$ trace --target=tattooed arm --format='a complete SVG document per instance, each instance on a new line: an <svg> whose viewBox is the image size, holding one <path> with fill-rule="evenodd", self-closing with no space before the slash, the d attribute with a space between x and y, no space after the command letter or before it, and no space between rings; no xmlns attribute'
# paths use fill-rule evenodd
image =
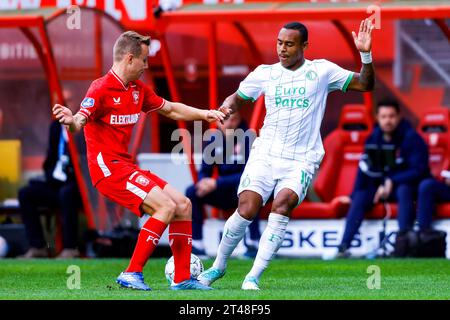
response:
<svg viewBox="0 0 450 320"><path fill-rule="evenodd" d="M62 124L68 127L69 131L74 132L78 132L85 126L87 122L87 118L83 115L79 113L73 115L72 111L68 108L59 104L55 104L52 110L55 117Z"/></svg>

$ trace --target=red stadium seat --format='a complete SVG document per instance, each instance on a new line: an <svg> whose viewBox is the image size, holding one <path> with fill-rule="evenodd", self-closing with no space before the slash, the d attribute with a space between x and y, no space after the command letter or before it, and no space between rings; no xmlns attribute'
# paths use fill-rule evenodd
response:
<svg viewBox="0 0 450 320"><path fill-rule="evenodd" d="M424 113L419 122L419 132L429 146L429 163L431 171L434 177L438 178L442 170L446 170L450 169L450 129L450 110L444 107L440 107L436 108L433 108ZM450 203L446 203L437 206L437 218L450 218Z"/></svg>
<svg viewBox="0 0 450 320"><path fill-rule="evenodd" d="M373 119L368 109L362 104L344 105L337 128L324 139L325 156L313 185L315 191L322 201L321 203L305 201L293 211L292 218L309 219L328 219L339 218L346 215L348 208L348 203L341 201L340 197L345 196L349 196L352 190L356 176L359 160L364 150L364 144L373 127Z"/></svg>
<svg viewBox="0 0 450 320"><path fill-rule="evenodd" d="M435 108L425 112L420 121L418 131L428 145L429 149L429 163L433 176L439 177L441 171L449 169L450 162L449 151L449 123L450 119L449 114L450 109L442 108Z"/></svg>

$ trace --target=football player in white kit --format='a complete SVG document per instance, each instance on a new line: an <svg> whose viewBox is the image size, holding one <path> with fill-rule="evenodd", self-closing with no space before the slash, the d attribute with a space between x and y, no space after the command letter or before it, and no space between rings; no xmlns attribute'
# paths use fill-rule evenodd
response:
<svg viewBox="0 0 450 320"><path fill-rule="evenodd" d="M361 55L362 67L359 73L346 70L331 62L323 59L309 60L304 58L304 51L308 45L308 35L307 28L299 22L287 23L279 32L277 42L278 63L270 65L260 65L241 82L238 91L226 98L219 110L228 115L236 111L249 101L255 101L260 95L265 94L266 115L259 137L255 140L238 189L239 203L238 208L225 223L223 234L213 266L201 274L197 279L206 286L224 276L228 259L237 245L243 237L246 229L273 192L274 198L267 226L260 239L259 249L252 268L243 281L242 290L259 290L259 278L282 244L287 226L292 210L302 202L306 194L308 186L324 155L324 151L320 134L320 128L325 110L328 93L335 90L371 91L374 87L375 77L371 54L371 34L374 27L368 18L361 22L358 34L352 32L355 44Z"/></svg>

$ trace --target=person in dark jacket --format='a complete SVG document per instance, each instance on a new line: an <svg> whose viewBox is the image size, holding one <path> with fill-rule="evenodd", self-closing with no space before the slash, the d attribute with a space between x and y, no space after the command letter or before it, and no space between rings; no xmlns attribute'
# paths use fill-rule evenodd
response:
<svg viewBox="0 0 450 320"><path fill-rule="evenodd" d="M53 120L49 129L49 143L46 158L43 165L43 169L45 175L43 179L37 178L30 179L29 184L20 189L18 197L21 213L22 220L25 226L26 233L30 247L28 251L20 258L38 258L49 257L48 247L44 237L43 231L40 219L40 209L45 208L56 209L61 213L62 221L63 251L59 253L58 258L74 258L79 256L80 254L77 248L78 228L78 211L81 206L81 200L77 184L75 179L73 167L68 152L68 137L65 128L60 124L58 120ZM65 91L66 100L69 93Z"/></svg>
<svg viewBox="0 0 450 320"><path fill-rule="evenodd" d="M249 155L251 142L246 135L239 139L239 135L235 135L235 129L241 129L244 133L249 129L246 123L238 112L232 115L221 124L218 125L220 130L214 135L205 147L197 183L187 188L186 195L192 202L192 218L193 242L192 253L201 256L206 256L203 241L203 205L207 204L222 210L226 210L235 209L238 205L237 191L242 173ZM245 256L252 257L256 255L260 235L259 224L259 219L257 218L249 225L250 240L245 242L247 249ZM217 168L218 178L213 178L215 168ZM230 145L232 149L227 151Z"/></svg>
<svg viewBox="0 0 450 320"><path fill-rule="evenodd" d="M342 241L338 248L338 257L348 256L351 243L361 224L365 213L369 211L376 204L383 200L392 201L397 201L399 206L398 217L399 234L405 233L413 228L415 217L415 210L414 203L420 181L430 176L428 161L428 149L425 142L406 119L402 119L398 103L394 100L385 100L377 104L376 111L376 116L378 124L366 141L366 150L375 146L375 150L395 150L395 164L381 168L370 157L367 151L362 157L353 191L351 197L351 204L346 219L345 229Z"/></svg>

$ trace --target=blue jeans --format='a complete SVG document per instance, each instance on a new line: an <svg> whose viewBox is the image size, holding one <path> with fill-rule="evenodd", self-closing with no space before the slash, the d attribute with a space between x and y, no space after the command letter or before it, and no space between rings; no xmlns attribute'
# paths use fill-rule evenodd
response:
<svg viewBox="0 0 450 320"><path fill-rule="evenodd" d="M432 218L433 214L435 210L435 204L441 202L446 202L450 201L450 186L431 178L421 181L419 188L418 197L417 214L417 218L419 225L420 230L426 230L431 228Z"/></svg>
<svg viewBox="0 0 450 320"><path fill-rule="evenodd" d="M367 189L355 190L352 195L352 202L346 218L346 223L343 238L341 243L341 247L349 248L352 240L359 229L364 217L364 214L372 209L374 205L373 200L379 185L370 185ZM414 208L414 197L416 193L416 185L405 184L401 184L394 187L394 188L388 201L398 201L399 210L397 218L400 232L406 231L412 229L414 222L415 215Z"/></svg>
<svg viewBox="0 0 450 320"><path fill-rule="evenodd" d="M44 181L32 181L30 184L20 189L18 197L20 205L22 220L25 226L26 232L30 246L37 248L45 247L46 244L39 215L39 208L43 207L59 209L62 216L62 224L63 242L64 248L76 248L78 244L78 211L82 204L77 185L73 182L55 185Z"/></svg>

